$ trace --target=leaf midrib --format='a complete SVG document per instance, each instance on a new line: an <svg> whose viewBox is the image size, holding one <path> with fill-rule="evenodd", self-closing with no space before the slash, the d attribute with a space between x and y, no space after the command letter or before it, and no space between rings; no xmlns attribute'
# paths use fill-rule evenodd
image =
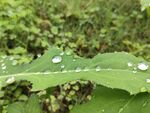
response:
<svg viewBox="0 0 150 113"><path fill-rule="evenodd" d="M62 72L58 71L60 72L33 72L29 73L31 72L27 73L21 73L9 75L2 75L1 74L0 79L2 78L6 78L12 76L16 77L19 76L26 76L39 75L44 74L42 75L47 75L60 74L74 73L77 73L76 71L74 70L68 70L66 73ZM110 70L106 69L102 69L98 72L105 71L113 71L120 72L118 71L129 72L133 72L131 70L127 70L117 69L112 69ZM89 71L87 71L88 72L94 71L97 72L95 69L89 69ZM149 74L141 72L136 72L137 75L137 73L141 73L147 75ZM85 72L85 71L82 71L78 72L78 73L83 72Z"/></svg>

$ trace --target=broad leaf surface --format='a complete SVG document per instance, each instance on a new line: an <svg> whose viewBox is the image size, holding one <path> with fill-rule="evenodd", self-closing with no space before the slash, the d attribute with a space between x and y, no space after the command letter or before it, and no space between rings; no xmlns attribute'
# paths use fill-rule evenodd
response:
<svg viewBox="0 0 150 113"><path fill-rule="evenodd" d="M124 91L120 90L113 89L113 90L109 88L99 86L94 92L92 100L84 104L75 106L71 112L72 113L149 113L150 111L150 94L146 93L142 93L135 95L132 96L128 93Z"/></svg>
<svg viewBox="0 0 150 113"><path fill-rule="evenodd" d="M1 66L4 62L7 67L7 68L4 73L4 69L1 69L0 72L1 75L0 78L2 84L6 84L5 80L9 77L14 76L17 80L24 79L31 81L33 84L33 89L34 91L41 90L46 88L51 87L65 83L69 81L80 79L87 80L91 80L97 83L98 84L112 88L116 88L125 90L131 93L131 94L135 94L141 92L145 92L150 91L150 84L145 81L150 78L150 69L143 71L136 69L138 64L138 63L143 62L147 65L149 65L150 67L150 63L147 62L140 58L137 58L129 54L123 52L119 53L114 53L100 54L96 56L92 59L85 59L66 53L65 52L63 56L61 51L57 49L50 49L52 50L46 52L43 56L34 61L29 64L27 64L19 66L13 66L11 60L7 60L11 58L3 58L1 59L6 61L1 62ZM52 60L55 56L61 56L63 60L59 63L53 63ZM132 63L133 66L129 67L127 63ZM98 66L102 69L96 71L97 65ZM60 68L63 66L65 68Z"/></svg>

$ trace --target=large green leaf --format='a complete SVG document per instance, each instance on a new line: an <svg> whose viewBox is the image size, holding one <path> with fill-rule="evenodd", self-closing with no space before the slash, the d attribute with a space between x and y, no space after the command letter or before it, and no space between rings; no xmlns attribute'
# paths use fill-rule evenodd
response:
<svg viewBox="0 0 150 113"><path fill-rule="evenodd" d="M9 113L42 113L40 106L38 97L34 95L33 95L29 98L28 102L24 103L26 102L17 102L12 104L8 106L7 111Z"/></svg>
<svg viewBox="0 0 150 113"><path fill-rule="evenodd" d="M0 70L1 74L0 79L2 83L2 84L6 84L7 79L9 79L9 77L13 77L17 80L25 79L31 81L33 84L33 89L34 91L41 90L46 88L51 87L65 83L69 81L80 79L87 80L91 80L97 83L98 84L112 88L116 88L125 90L131 93L131 94L135 94L141 92L146 92L150 91L150 86L149 82L150 74L150 69L145 70L143 71L137 68L139 64L139 63L144 62L148 67L149 63L140 58L137 58L131 55L124 52L118 53L114 53L100 54L96 56L92 59L85 59L72 55L68 52L67 53L63 53L58 49L53 49L49 51L48 51L41 57L29 64L27 64L19 66L13 66L12 67L11 62L13 61L7 60L11 58L2 58L6 61L1 62L3 65L5 62L6 68L8 65L8 69L4 70L8 72L3 73L4 69ZM62 59L62 61L58 63L54 63L53 64L52 59L57 56Z"/></svg>
<svg viewBox="0 0 150 113"><path fill-rule="evenodd" d="M94 92L92 100L86 103L81 105L77 105L71 112L72 113L149 113L150 111L150 94L146 93L142 93L135 95L132 96L128 93L124 91L120 90L114 89L113 90L109 88L99 86Z"/></svg>

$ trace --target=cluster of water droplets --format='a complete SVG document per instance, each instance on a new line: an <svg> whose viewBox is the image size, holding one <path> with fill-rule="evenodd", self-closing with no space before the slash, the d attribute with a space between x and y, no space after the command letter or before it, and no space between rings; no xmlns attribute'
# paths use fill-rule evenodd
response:
<svg viewBox="0 0 150 113"><path fill-rule="evenodd" d="M141 62L136 65L131 62L129 62L127 63L128 67L133 67L133 73L136 73L137 71L137 69L143 71L145 71L149 69L149 65L144 62Z"/></svg>
<svg viewBox="0 0 150 113"><path fill-rule="evenodd" d="M68 70L70 71L65 70L65 66L66 67L63 63L60 67L61 70L61 73L71 72L77 72L77 73L82 71L85 72L89 71L90 70L96 70L97 72L101 70L100 66L96 66L96 68L94 69L90 69L87 67L82 68L84 67L80 68L82 67L78 66L73 70ZM65 55L70 56L71 54L71 52L69 51L67 52L61 52L60 54L56 55L53 57L52 57L51 61L53 64L57 64L62 63L63 59L64 54ZM78 59L74 58L72 60L73 62L77 62L75 61ZM52 72L55 73L60 73L60 72Z"/></svg>
<svg viewBox="0 0 150 113"><path fill-rule="evenodd" d="M127 63L128 67L133 67L133 71L131 72L136 73L137 73L137 70L143 71L147 71L149 69L149 65L148 64L144 62L140 62L136 65L131 62L129 62ZM150 83L150 78L147 78L146 81L146 83ZM143 88L142 86L141 91L145 91L146 90L144 86Z"/></svg>
<svg viewBox="0 0 150 113"><path fill-rule="evenodd" d="M139 67L137 68L141 70L144 71L148 70L149 66L150 65L145 64L147 63L142 62L140 63L139 63L137 67Z"/></svg>
<svg viewBox="0 0 150 113"><path fill-rule="evenodd" d="M2 72L5 73L6 73L7 66L6 65L4 62L4 60L8 57L6 56L1 56L2 59L0 60Z"/></svg>

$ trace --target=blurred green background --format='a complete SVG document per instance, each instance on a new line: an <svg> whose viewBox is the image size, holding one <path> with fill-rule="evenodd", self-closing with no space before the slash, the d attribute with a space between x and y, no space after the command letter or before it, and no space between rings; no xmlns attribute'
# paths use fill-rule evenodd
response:
<svg viewBox="0 0 150 113"><path fill-rule="evenodd" d="M0 0L0 54L14 55L18 57L18 63L28 62L44 53L47 48L55 46L65 50L74 52L78 55L84 57L90 58L94 56L99 53L113 52L118 51L125 51L137 56L142 57L150 62L150 18L146 10L141 12L141 6L139 0L25 0Z"/></svg>

